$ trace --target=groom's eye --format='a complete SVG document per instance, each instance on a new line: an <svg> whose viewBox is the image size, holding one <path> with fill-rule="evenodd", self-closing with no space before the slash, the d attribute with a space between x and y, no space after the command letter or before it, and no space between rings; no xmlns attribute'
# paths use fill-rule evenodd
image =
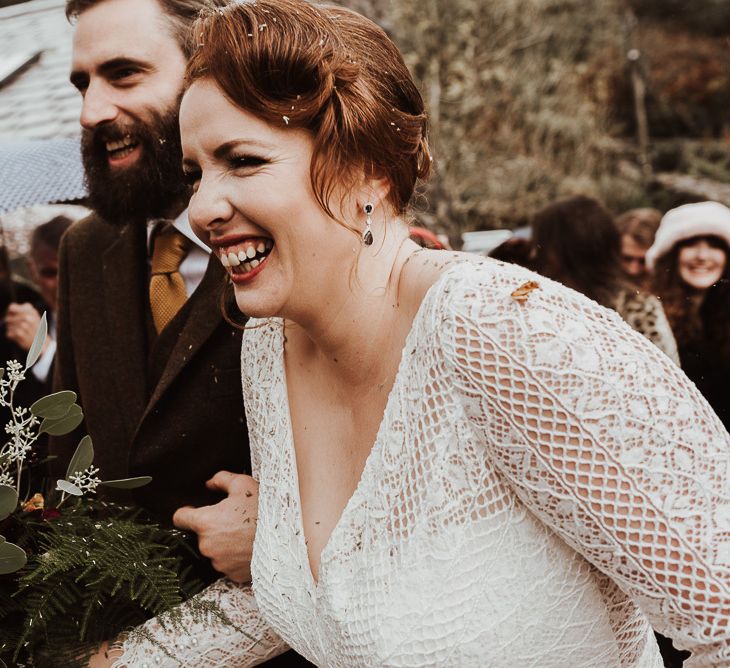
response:
<svg viewBox="0 0 730 668"><path fill-rule="evenodd" d="M113 82L118 83L123 83L133 77L140 73L139 71L131 68L125 68L116 72L110 77Z"/></svg>

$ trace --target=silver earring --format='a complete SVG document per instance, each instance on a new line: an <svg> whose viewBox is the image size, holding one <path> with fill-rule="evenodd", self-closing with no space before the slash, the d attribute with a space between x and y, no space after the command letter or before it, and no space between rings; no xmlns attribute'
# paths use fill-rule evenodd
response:
<svg viewBox="0 0 730 668"><path fill-rule="evenodd" d="M364 206L363 209L366 216L366 226L364 231L362 235L362 241L363 245L368 246L372 245L373 241L372 228L371 230L372 222L372 213L374 208L372 203L367 202Z"/></svg>

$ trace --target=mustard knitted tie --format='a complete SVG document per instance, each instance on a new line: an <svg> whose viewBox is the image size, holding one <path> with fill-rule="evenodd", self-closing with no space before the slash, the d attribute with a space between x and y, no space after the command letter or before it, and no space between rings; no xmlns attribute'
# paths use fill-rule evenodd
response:
<svg viewBox="0 0 730 668"><path fill-rule="evenodd" d="M180 264L190 250L192 242L179 232L170 224L166 224L160 231L155 234L151 262L151 274L149 287L150 295L150 304L156 331L160 333L183 305L188 297L183 278L179 271Z"/></svg>

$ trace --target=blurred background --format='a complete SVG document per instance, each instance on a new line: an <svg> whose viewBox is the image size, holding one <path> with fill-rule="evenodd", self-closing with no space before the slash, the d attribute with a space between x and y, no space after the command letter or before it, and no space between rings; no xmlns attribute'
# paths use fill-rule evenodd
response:
<svg viewBox="0 0 730 668"><path fill-rule="evenodd" d="M536 210L559 197L581 194L597 198L614 214L637 206L654 206L663 210L684 202L711 199L730 204L730 4L729 0L478 0L342 0L377 21L396 39L417 79L430 112L436 169L434 180L420 189L415 208L418 224L457 240L463 232L522 227ZM63 15L63 0L0 1L0 216L10 254L24 253L28 227L36 220L28 205L79 201L84 195L77 150L79 98L68 82L71 30Z"/></svg>

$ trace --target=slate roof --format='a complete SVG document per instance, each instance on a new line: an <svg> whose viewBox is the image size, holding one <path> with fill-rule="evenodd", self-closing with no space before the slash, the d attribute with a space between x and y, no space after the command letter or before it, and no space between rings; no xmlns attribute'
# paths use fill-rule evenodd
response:
<svg viewBox="0 0 730 668"><path fill-rule="evenodd" d="M77 219L86 210L68 205L48 205L52 202L76 200L84 196L83 175L78 146L81 98L68 80L71 58L72 27L64 17L65 0L32 0L28 2L0 9L0 185L0 222L4 230L4 241L11 256L26 254L28 234L38 224L60 213L66 213Z"/></svg>
<svg viewBox="0 0 730 668"><path fill-rule="evenodd" d="M84 173L80 158L80 152L78 138L69 137L45 140L0 141L0 213L39 204L80 200L85 197Z"/></svg>
<svg viewBox="0 0 730 668"><path fill-rule="evenodd" d="M32 0L28 2L0 9L0 69L7 68L12 59L27 60L40 51L40 57L8 81L0 84L0 140L43 139L79 136L80 97L68 80L71 58L72 27L64 16L64 0Z"/></svg>

